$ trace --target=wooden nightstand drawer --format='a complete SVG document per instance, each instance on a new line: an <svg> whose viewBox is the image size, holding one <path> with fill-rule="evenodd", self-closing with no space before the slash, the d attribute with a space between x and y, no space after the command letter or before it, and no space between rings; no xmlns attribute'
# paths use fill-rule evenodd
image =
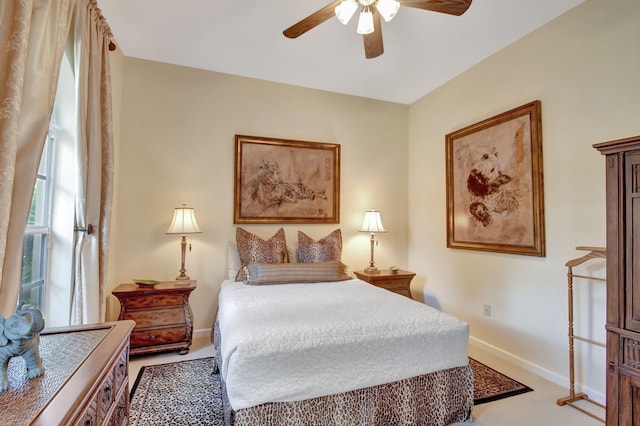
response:
<svg viewBox="0 0 640 426"><path fill-rule="evenodd" d="M183 303L183 296L179 294L173 294L163 295L153 294L155 295L135 296L130 297L125 300L125 304L128 309L134 309L149 308L173 306L181 306Z"/></svg>
<svg viewBox="0 0 640 426"><path fill-rule="evenodd" d="M371 284L376 286L410 298L412 298L410 287L411 280L415 275L415 273L407 271L401 270L394 272L387 270L380 270L376 273L369 273L365 271L355 271L354 273L356 277Z"/></svg>
<svg viewBox="0 0 640 426"><path fill-rule="evenodd" d="M124 319L130 319L136 322L136 327L139 328L147 327L157 325L164 325L181 324L185 323L185 316L184 309L181 305L177 307L150 310L148 311L134 311L128 312L124 315Z"/></svg>
<svg viewBox="0 0 640 426"><path fill-rule="evenodd" d="M383 279L375 281L375 285L379 287L384 288L388 290L399 289L403 289L408 287L406 286L410 283L411 279L391 280L386 280Z"/></svg>
<svg viewBox="0 0 640 426"><path fill-rule="evenodd" d="M155 345L159 345L178 342L182 342L187 340L187 326L182 326L180 327L174 327L160 328L145 330L134 330L131 334L131 348Z"/></svg>
<svg viewBox="0 0 640 426"><path fill-rule="evenodd" d="M174 282L163 282L151 287L140 287L135 284L121 284L112 292L120 302L120 312L119 319L129 319L135 321L136 325L131 336L131 346L130 355L178 350L182 354L187 354L192 341L193 325L192 312L189 303L189 296L196 287L196 281L192 281L188 284L178 284Z"/></svg>

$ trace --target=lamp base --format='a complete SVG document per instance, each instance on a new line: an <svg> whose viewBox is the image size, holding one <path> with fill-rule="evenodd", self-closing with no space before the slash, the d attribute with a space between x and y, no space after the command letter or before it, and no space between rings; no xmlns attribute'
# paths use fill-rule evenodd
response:
<svg viewBox="0 0 640 426"><path fill-rule="evenodd" d="M364 270L366 273L373 274L378 274L379 272L378 268L374 267L368 267Z"/></svg>
<svg viewBox="0 0 640 426"><path fill-rule="evenodd" d="M191 281L190 277L182 272L181 274L176 277L175 282L177 284L189 284Z"/></svg>

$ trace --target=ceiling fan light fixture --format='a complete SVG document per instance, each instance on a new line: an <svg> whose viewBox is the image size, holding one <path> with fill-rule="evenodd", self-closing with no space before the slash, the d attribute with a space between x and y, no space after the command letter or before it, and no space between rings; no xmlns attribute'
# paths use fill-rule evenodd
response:
<svg viewBox="0 0 640 426"><path fill-rule="evenodd" d="M345 25L349 22L351 18L355 13L359 6L358 2L355 0L343 0L339 5L335 7L335 12L336 16L341 23Z"/></svg>
<svg viewBox="0 0 640 426"><path fill-rule="evenodd" d="M384 20L388 22L394 18L399 9L400 5L399 1L393 0L378 0L376 3L376 7L378 11Z"/></svg>
<svg viewBox="0 0 640 426"><path fill-rule="evenodd" d="M357 31L358 34L365 35L374 32L373 14L370 9L369 6L365 6L364 10L360 13Z"/></svg>

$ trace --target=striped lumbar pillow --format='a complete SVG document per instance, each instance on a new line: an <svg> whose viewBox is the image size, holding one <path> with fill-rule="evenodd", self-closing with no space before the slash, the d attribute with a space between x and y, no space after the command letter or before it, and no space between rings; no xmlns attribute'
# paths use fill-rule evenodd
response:
<svg viewBox="0 0 640 426"><path fill-rule="evenodd" d="M351 279L346 273L346 267L342 262L336 261L312 263L297 263L263 264L253 263L246 266L245 270L247 277L245 283L251 285L296 283L325 282L341 281Z"/></svg>

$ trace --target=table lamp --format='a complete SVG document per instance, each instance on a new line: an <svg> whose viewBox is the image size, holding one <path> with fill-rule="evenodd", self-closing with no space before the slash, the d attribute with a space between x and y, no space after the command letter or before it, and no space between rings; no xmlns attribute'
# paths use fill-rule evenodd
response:
<svg viewBox="0 0 640 426"><path fill-rule="evenodd" d="M370 243L371 247L370 254L370 262L369 267L365 268L365 272L370 273L377 273L380 271L375 267L374 260L374 245L376 242L375 237L375 233L381 233L386 232L382 224L380 212L374 209L365 212L364 220L360 232L368 232L371 234Z"/></svg>
<svg viewBox="0 0 640 426"><path fill-rule="evenodd" d="M186 239L186 235L200 233L202 232L198 226L195 216L194 209L184 204L180 207L175 208L173 219L169 228L166 232L166 234L177 234L181 235L181 269L179 270L180 274L176 278L176 282L181 283L190 283L190 277L186 275L185 262L185 255L187 242ZM189 251L191 251L191 243L189 246Z"/></svg>

